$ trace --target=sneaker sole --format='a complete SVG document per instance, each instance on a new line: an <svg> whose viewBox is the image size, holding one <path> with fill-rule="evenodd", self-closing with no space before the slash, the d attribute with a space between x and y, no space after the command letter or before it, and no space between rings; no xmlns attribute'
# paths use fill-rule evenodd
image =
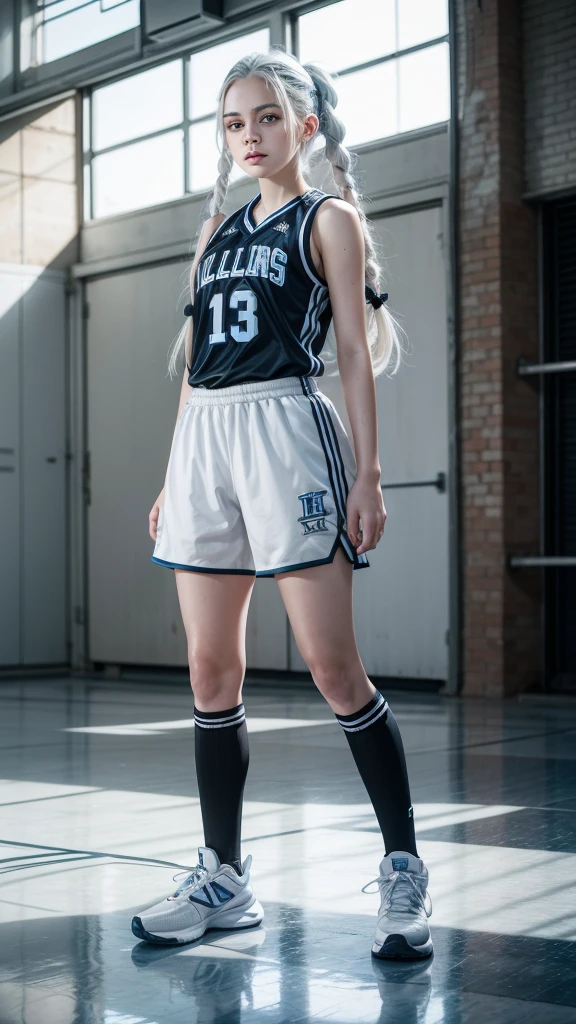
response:
<svg viewBox="0 0 576 1024"><path fill-rule="evenodd" d="M247 908L240 908L236 913L232 910L222 914L215 920L216 914L194 929L175 933L171 936L151 933L145 928L140 917L136 916L132 919L131 928L135 937L158 945L181 945L196 941L204 935L207 930L232 930L256 927L261 924L264 917L264 912L257 900ZM240 911L242 916L237 917Z"/></svg>
<svg viewBox="0 0 576 1024"><path fill-rule="evenodd" d="M423 959L431 956L433 950L433 946L431 938L421 946L413 947L407 941L404 935L400 934L389 935L382 946L375 944L372 947L372 955L379 959L408 960L414 960Z"/></svg>

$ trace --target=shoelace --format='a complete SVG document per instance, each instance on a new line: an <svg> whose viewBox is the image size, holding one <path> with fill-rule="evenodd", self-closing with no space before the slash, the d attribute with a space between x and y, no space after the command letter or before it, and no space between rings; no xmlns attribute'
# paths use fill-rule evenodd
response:
<svg viewBox="0 0 576 1024"><path fill-rule="evenodd" d="M417 910L424 909L428 918L432 912L432 901L427 890L423 898L421 889L411 872L403 871L398 871L386 876L380 875L362 888L362 892L367 893L369 886L377 883L380 890L382 902L389 916L401 917L407 913L409 914Z"/></svg>
<svg viewBox="0 0 576 1024"><path fill-rule="evenodd" d="M198 864L191 872L184 871L180 872L173 876L173 881L177 881L183 879L182 883L175 892L166 899L172 900L181 895L185 889L195 890L202 887L205 883L210 873L206 867Z"/></svg>

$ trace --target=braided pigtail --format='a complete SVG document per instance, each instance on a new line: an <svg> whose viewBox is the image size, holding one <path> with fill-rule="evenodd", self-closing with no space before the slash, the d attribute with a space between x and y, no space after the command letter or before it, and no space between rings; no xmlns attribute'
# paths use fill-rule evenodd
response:
<svg viewBox="0 0 576 1024"><path fill-rule="evenodd" d="M217 167L218 175L214 188L203 203L199 216L196 234L191 247L192 252L196 251L201 230L204 223L208 218L222 211L225 201L229 185L230 177L234 162L230 149L223 143L221 147L221 152ZM171 378L179 374L179 355L182 348L188 353L191 362L192 326L192 316L183 325L174 341L169 355L168 372ZM186 269L186 281L190 280L191 264ZM184 295L188 290L188 283L183 290Z"/></svg>
<svg viewBox="0 0 576 1024"><path fill-rule="evenodd" d="M338 101L333 78L314 62L303 65L314 85L316 113L319 119L319 129L325 140L325 155L332 167L334 180L340 196L354 206L358 213L363 231L365 244L365 280L369 291L377 297L381 286L381 272L371 227L360 204L363 198L358 191L352 172L358 159L343 144L346 129L343 123L337 116L334 109ZM370 343L374 376L380 375L393 361L392 375L396 374L401 361L400 327L382 302L375 307L370 301L367 306L367 330Z"/></svg>

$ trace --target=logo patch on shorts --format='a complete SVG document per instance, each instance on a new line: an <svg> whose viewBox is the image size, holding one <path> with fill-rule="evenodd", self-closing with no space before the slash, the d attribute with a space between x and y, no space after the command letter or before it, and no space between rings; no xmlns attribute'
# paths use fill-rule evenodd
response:
<svg viewBox="0 0 576 1024"><path fill-rule="evenodd" d="M303 535L307 535L320 532L327 532L328 528L325 521L326 517L330 515L330 510L326 510L324 506L324 496L327 492L326 490L308 492L298 495L298 500L302 501L302 507L303 515L297 520L304 525Z"/></svg>

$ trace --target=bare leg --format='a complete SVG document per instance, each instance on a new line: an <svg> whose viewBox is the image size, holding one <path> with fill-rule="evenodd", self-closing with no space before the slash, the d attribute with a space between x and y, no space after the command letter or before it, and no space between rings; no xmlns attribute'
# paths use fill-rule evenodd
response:
<svg viewBox="0 0 576 1024"><path fill-rule="evenodd" d="M205 712L224 710L240 702L246 662L245 649L245 631L251 593L254 585L254 577L232 574L202 573L175 569L175 574L180 608L187 639L190 676L196 707Z"/></svg>
<svg viewBox="0 0 576 1024"><path fill-rule="evenodd" d="M399 730L391 710L367 677L358 652L353 624L352 567L339 547L332 563L275 575L300 652L307 663L315 683L335 713L345 732L352 753L375 810L384 838L387 852L402 850L416 855L414 826L405 757Z"/></svg>
<svg viewBox="0 0 576 1024"><path fill-rule="evenodd" d="M275 575L276 577L298 647L312 674L315 684L336 714L349 715L374 697L376 691L366 674L357 648L353 622L352 583L352 567L340 547L332 563Z"/></svg>
<svg viewBox="0 0 576 1024"><path fill-rule="evenodd" d="M246 663L245 646L246 618L255 577L232 574L214 574L175 570L180 607L187 637L190 677L195 700L195 762L206 846L215 850L222 863L234 864L240 872L242 800L249 761L248 737L241 695Z"/></svg>

